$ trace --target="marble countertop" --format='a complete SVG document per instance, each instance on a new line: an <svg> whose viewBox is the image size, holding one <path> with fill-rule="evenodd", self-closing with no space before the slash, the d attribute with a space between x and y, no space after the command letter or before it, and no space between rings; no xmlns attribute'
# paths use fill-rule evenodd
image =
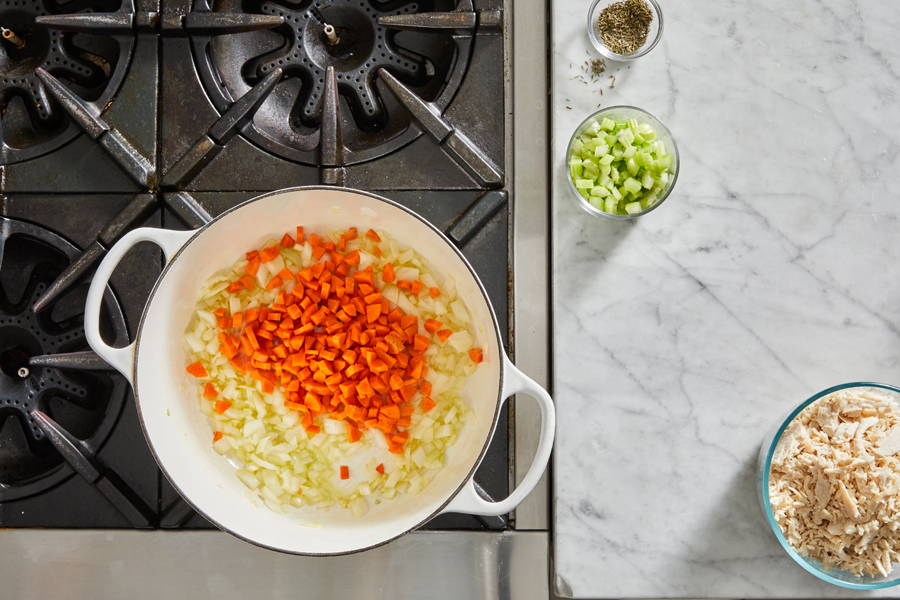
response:
<svg viewBox="0 0 900 600"><path fill-rule="evenodd" d="M900 3L871 0L723 1L662 0L666 29L657 48L629 68L612 66L595 82L583 71L585 60L596 57L584 32L588 1L557 0L553 8L553 203L554 389L560 422L554 464L554 562L556 590L564 597L812 597L861 595L819 582L795 565L779 546L761 516L754 488L756 452L765 433L792 407L819 390L840 382L866 380L900 384L900 21ZM674 193L659 210L630 223L594 218L580 209L565 184L564 152L571 131L591 110L613 104L634 104L655 113L671 129L680 149L681 173Z"/></svg>

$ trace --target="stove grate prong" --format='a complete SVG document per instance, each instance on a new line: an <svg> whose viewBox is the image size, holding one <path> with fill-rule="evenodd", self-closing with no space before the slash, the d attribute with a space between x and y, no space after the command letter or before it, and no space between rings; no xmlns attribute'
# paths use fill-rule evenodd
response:
<svg viewBox="0 0 900 600"><path fill-rule="evenodd" d="M73 93L70 89L43 68L39 67L34 71L49 92L80 127L91 137L96 140L130 177L143 186L152 189L156 186L155 170L147 158L140 154L117 129L113 128L102 119L98 110L91 104L86 102Z"/></svg>
<svg viewBox="0 0 900 600"><path fill-rule="evenodd" d="M35 409L30 412L30 416L67 463L81 476L92 485L136 528L152 528L155 518L152 512L142 499L112 472L107 472L94 455L82 442L73 436L48 415L40 410Z"/></svg>
<svg viewBox="0 0 900 600"><path fill-rule="evenodd" d="M233 33L276 28L284 23L284 17L275 15L217 12L192 12L184 16L182 23L182 28L187 31L207 30L218 33Z"/></svg>
<svg viewBox="0 0 900 600"><path fill-rule="evenodd" d="M396 97L410 112L413 117L432 138L462 167L481 185L487 187L496 187L502 184L503 176L498 167L467 137L442 116L440 110L433 104L422 99L385 69L378 69L378 75Z"/></svg>
<svg viewBox="0 0 900 600"><path fill-rule="evenodd" d="M160 528L167 529L176 529L181 527L192 517L197 513L180 495L163 513L160 519Z"/></svg>
<svg viewBox="0 0 900 600"><path fill-rule="evenodd" d="M341 131L340 98L339 99L335 70L333 66L329 66L326 71L320 131L320 180L323 184L341 186L345 185L346 175L343 138Z"/></svg>
<svg viewBox="0 0 900 600"><path fill-rule="evenodd" d="M173 211L177 218L189 227L196 228L200 227L211 221L213 217L192 195L186 192L176 192L169 194L164 194L163 201L166 206Z"/></svg>
<svg viewBox="0 0 900 600"><path fill-rule="evenodd" d="M444 233L457 245L461 248L471 240L507 203L508 195L505 191L492 190L480 195Z"/></svg>
<svg viewBox="0 0 900 600"><path fill-rule="evenodd" d="M459 11L408 13L382 16L377 19L378 24L388 28L400 30L435 31L448 30L457 30L470 31L476 29L496 29L502 27L502 12L498 10L482 10L477 12L471 11Z"/></svg>
<svg viewBox="0 0 900 600"><path fill-rule="evenodd" d="M283 75L283 70L279 68L273 70L231 105L225 113L215 121L205 134L198 139L172 167L168 169L163 178L163 186L172 187L188 183L211 161L219 154L226 144L251 117L272 91Z"/></svg>
<svg viewBox="0 0 900 600"><path fill-rule="evenodd" d="M43 367L74 370L113 371L112 367L92 351L69 352L67 353L38 355L29 358L29 366L34 367Z"/></svg>
<svg viewBox="0 0 900 600"><path fill-rule="evenodd" d="M56 278L42 295L33 305L33 310L38 313L49 307L58 296L74 284L105 255L107 249L113 245L122 235L142 222L156 209L156 196L152 194L137 194L132 199L98 234L96 239Z"/></svg>
<svg viewBox="0 0 900 600"><path fill-rule="evenodd" d="M80 13L45 15L35 17L35 22L44 26L64 31L71 31L90 32L101 31L105 33L130 32L134 27L134 14L127 12L115 12L113 13Z"/></svg>
<svg viewBox="0 0 900 600"><path fill-rule="evenodd" d="M477 24L477 14L472 11L450 11L448 12L436 12L408 13L382 16L377 19L378 24L392 29L407 30L470 30L475 28Z"/></svg>

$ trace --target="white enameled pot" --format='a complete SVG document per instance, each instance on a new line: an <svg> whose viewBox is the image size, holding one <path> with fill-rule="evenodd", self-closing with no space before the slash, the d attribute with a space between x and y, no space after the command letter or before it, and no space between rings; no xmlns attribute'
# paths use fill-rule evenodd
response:
<svg viewBox="0 0 900 600"><path fill-rule="evenodd" d="M111 248L95 273L86 301L85 332L92 349L131 381L144 434L161 469L187 502L218 527L254 544L281 551L309 555L331 555L359 551L380 545L413 529L444 512L498 515L510 512L531 492L547 465L555 432L555 411L549 394L515 367L505 354L493 310L477 275L458 249L439 231L415 213L387 199L366 192L334 187L309 187L280 190L257 197L227 211L200 229L184 232L150 228L133 229ZM212 450L210 426L196 404L195 380L184 372L188 359L183 336L201 285L212 273L230 265L241 253L298 224L310 231L332 231L351 227L379 229L420 253L440 277L451 277L469 311L477 342L484 350L484 361L468 380L463 394L471 411L455 445L448 450L446 464L421 493L402 495L374 506L360 518L343 509L324 510L309 508L283 514L270 510L236 477L233 465ZM538 401L542 419L540 439L534 460L518 487L504 500L489 503L476 492L472 478L488 447L504 401L520 392ZM102 295L113 270L132 246L147 241L162 247L167 263L147 301L134 342L123 348L110 347L101 337L98 326Z"/></svg>

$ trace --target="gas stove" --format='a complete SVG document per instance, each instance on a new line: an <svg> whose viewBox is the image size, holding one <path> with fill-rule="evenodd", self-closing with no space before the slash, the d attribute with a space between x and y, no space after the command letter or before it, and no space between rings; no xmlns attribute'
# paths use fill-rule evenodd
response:
<svg viewBox="0 0 900 600"><path fill-rule="evenodd" d="M520 313L546 318L546 288L534 271L520 278L515 263L528 255L538 271L546 266L546 248L537 251L533 225L515 236L525 215L540 216L547 204L518 208L513 171L522 159L513 157L510 74L512 7L499 0L166 0L0 0L0 429L0 526L68 528L91 536L100 530L152 529L167 537L212 527L181 500L156 467L140 432L130 389L87 348L80 324L84 296L93 268L117 239L134 227L148 225L179 229L198 227L224 210L271 189L312 184L340 185L376 191L419 212L458 244L481 276L496 311L508 352L546 376L546 346L536 353L521 350L547 334L532 325L519 332L515 298L523 289L530 302ZM158 250L138 247L115 273L106 297L104 324L108 340L123 344L136 327L148 293L163 265ZM537 420L524 409L505 409L490 450L476 476L484 495L504 498L519 474L517 457L526 468ZM519 529L546 530L546 489L538 488L536 501L503 519L443 514L425 527L436 532L486 531L513 537ZM539 191L530 183L523 198Z"/></svg>

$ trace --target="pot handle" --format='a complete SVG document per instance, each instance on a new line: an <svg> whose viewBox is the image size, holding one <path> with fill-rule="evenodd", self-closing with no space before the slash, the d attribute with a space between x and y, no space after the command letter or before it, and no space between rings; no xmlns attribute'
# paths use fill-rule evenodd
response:
<svg viewBox="0 0 900 600"><path fill-rule="evenodd" d="M504 404L513 394L521 393L529 396L538 402L541 416L541 429L537 449L531 465L520 483L506 499L494 502L487 501L476 491L474 480L470 478L458 493L440 513L450 512L489 516L497 516L509 513L526 498L537 484L547 465L554 441L556 424L555 410L552 399L548 392L521 371L504 354L504 382L502 395Z"/></svg>
<svg viewBox="0 0 900 600"><path fill-rule="evenodd" d="M137 243L148 241L156 244L162 249L168 262L196 231L178 231L155 228L137 228L128 233L109 249L98 267L92 279L85 303L84 326L86 338L90 346L100 357L123 375L132 384L132 365L135 342L121 348L109 346L103 339L98 328L103 298L109 280L113 272L126 253Z"/></svg>

